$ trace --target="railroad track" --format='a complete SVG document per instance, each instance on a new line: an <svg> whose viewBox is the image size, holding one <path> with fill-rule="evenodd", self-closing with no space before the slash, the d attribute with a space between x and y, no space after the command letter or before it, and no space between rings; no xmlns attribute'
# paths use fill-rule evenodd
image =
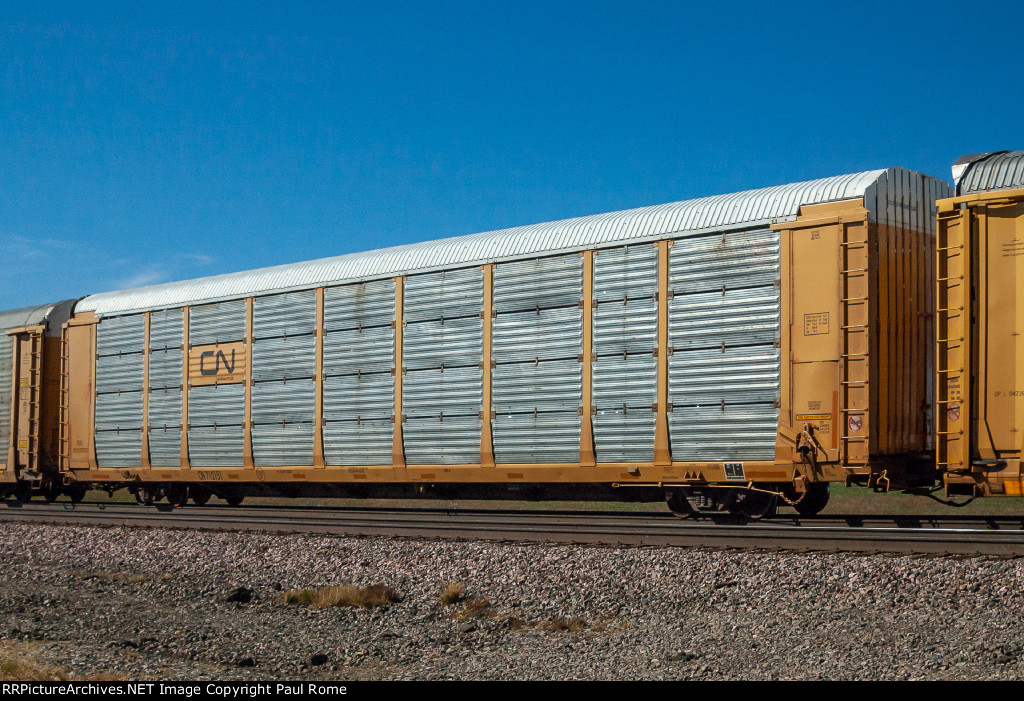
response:
<svg viewBox="0 0 1024 701"><path fill-rule="evenodd" d="M1024 517L918 516L821 516L812 518L781 516L770 520L744 523L734 521L680 520L668 514L642 513L521 511L406 508L396 509L329 507L303 508L210 506L173 508L104 503L30 503L19 506L9 502L0 509L0 520L11 522L42 522L68 525L119 526L373 536L645 546L671 546L758 549L1020 556L1024 554Z"/></svg>

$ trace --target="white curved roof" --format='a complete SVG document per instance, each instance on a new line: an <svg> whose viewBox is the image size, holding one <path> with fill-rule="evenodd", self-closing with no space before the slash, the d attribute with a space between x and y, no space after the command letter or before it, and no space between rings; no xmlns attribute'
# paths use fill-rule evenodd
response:
<svg viewBox="0 0 1024 701"><path fill-rule="evenodd" d="M955 176L957 165L968 159L974 159L966 162L966 172L961 173L957 179L958 195L966 195L980 192L1024 188L1024 151L1012 151L961 157L954 166Z"/></svg>
<svg viewBox="0 0 1024 701"><path fill-rule="evenodd" d="M88 296L77 305L76 312L94 311L99 316L123 314L358 281L611 246L714 230L747 228L796 218L802 205L864 197L886 173L906 170L898 168L863 172L736 193L449 238L338 256L329 258ZM865 206L872 210L873 196Z"/></svg>

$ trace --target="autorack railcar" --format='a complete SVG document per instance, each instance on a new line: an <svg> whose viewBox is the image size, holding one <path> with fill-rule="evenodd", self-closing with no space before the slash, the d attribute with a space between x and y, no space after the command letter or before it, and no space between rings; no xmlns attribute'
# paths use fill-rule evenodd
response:
<svg viewBox="0 0 1024 701"><path fill-rule="evenodd" d="M56 472L65 483L129 487L143 500L205 501L212 493L236 503L247 494L496 494L512 489L591 495L594 490L640 498L664 493L677 514L723 510L755 517L771 511L780 497L807 514L824 508L829 481L859 482L882 488L932 480L936 471L925 455L935 444L935 201L954 195L947 182L901 168L891 168L786 185L87 297L78 302L64 332L62 387L55 411L61 431Z"/></svg>

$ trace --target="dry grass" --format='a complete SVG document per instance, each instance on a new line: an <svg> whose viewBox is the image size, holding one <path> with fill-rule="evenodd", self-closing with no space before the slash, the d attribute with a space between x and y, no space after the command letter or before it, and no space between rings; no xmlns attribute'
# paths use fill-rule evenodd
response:
<svg viewBox="0 0 1024 701"><path fill-rule="evenodd" d="M104 674L81 676L72 675L58 668L38 663L36 659L36 652L32 645L24 643L4 642L0 644L0 681L118 681L123 678L112 675Z"/></svg>
<svg viewBox="0 0 1024 701"><path fill-rule="evenodd" d="M557 618L540 622L538 626L540 629L552 632L558 632L571 631L577 633L583 631L586 626L585 622L581 618L575 617L569 618Z"/></svg>
<svg viewBox="0 0 1024 701"><path fill-rule="evenodd" d="M493 618L495 614L491 607L491 603L489 599L485 597L472 597L464 601L463 609L453 616L457 620L465 621L473 619L486 618Z"/></svg>
<svg viewBox="0 0 1024 701"><path fill-rule="evenodd" d="M320 608L347 606L351 607L370 608L385 606L398 602L400 598L397 592L393 588L383 585L372 585L365 587L359 587L348 585L332 585L313 589L297 589L287 591L284 596L284 604L308 605Z"/></svg>
<svg viewBox="0 0 1024 701"><path fill-rule="evenodd" d="M464 597L464 587L463 583L454 581L449 583L441 593L439 598L442 605L448 606L462 601Z"/></svg>

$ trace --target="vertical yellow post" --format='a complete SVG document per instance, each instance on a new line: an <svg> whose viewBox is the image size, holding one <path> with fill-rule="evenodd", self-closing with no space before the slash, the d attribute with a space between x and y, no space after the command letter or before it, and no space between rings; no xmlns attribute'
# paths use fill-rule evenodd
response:
<svg viewBox="0 0 1024 701"><path fill-rule="evenodd" d="M593 408L592 366L593 362L593 289L594 251L582 252L583 260L583 316L582 381L580 457L580 466L591 467L596 465L596 454L594 441L592 420Z"/></svg>
<svg viewBox="0 0 1024 701"><path fill-rule="evenodd" d="M483 320L483 357L482 362L483 378L481 449L481 467L495 467L491 419L492 411L491 379L492 375L492 330L494 314L493 303L493 281L494 265L483 265L484 302L482 314Z"/></svg>
<svg viewBox="0 0 1024 701"><path fill-rule="evenodd" d="M661 241L656 244L658 248L658 300L657 395L657 410L655 434L654 464L661 466L671 465L671 453L668 426L668 311L669 291L669 241Z"/></svg>
<svg viewBox="0 0 1024 701"><path fill-rule="evenodd" d="M253 321L254 298L250 297L246 300L246 335L245 339L246 351L246 362L244 408L243 467L248 468L254 467L252 445L252 420L251 415L253 380L252 370L253 366L253 338L254 334Z"/></svg>
<svg viewBox="0 0 1024 701"><path fill-rule="evenodd" d="M314 467L321 468L325 466L323 435L323 401L324 367L323 361L325 336L324 323L325 289L320 287L316 291L317 315L316 320L316 362L315 379L314 449Z"/></svg>
<svg viewBox="0 0 1024 701"><path fill-rule="evenodd" d="M141 453L141 468L146 469L151 468L149 449L149 421L148 410L149 406L150 384L149 376L150 370L150 342L151 312L145 312L144 317L144 334L143 357L144 363L143 368L144 372L142 389L143 407Z"/></svg>
<svg viewBox="0 0 1024 701"><path fill-rule="evenodd" d="M182 416L181 435L180 464L183 469L190 469L188 442L188 406L189 390L190 336L189 332L190 322L190 308L186 307L183 311L183 365L182 392Z"/></svg>
<svg viewBox="0 0 1024 701"><path fill-rule="evenodd" d="M405 468L404 443L402 426L403 418L402 393L403 377L403 367L404 309L404 277L396 277L395 282L395 336L394 383L394 402L392 466Z"/></svg>

